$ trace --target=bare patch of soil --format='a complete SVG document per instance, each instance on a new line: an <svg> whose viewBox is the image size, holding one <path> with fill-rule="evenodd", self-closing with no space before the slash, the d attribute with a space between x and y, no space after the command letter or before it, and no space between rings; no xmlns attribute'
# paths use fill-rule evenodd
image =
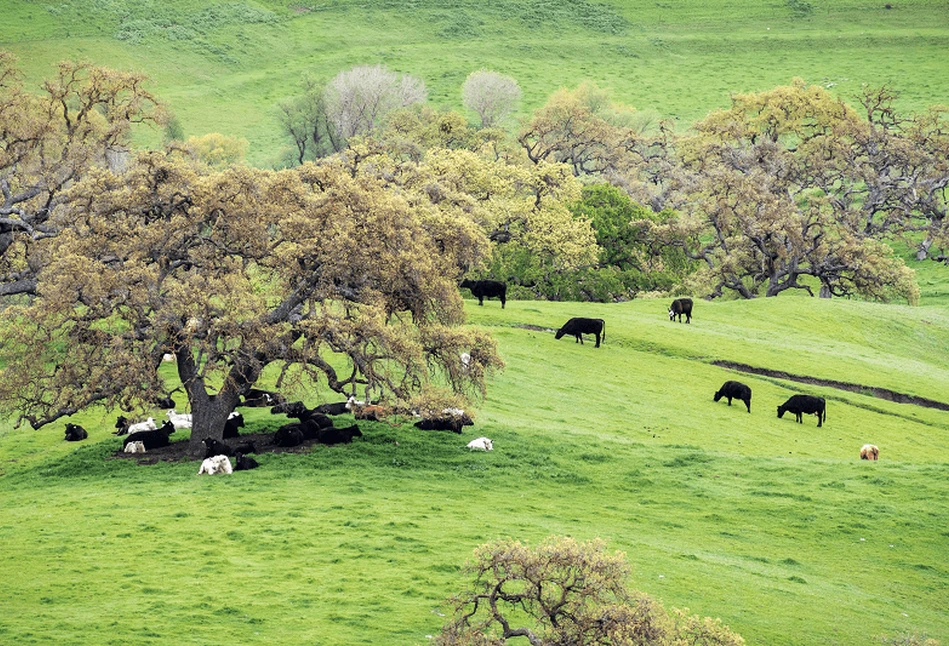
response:
<svg viewBox="0 0 949 646"><path fill-rule="evenodd" d="M792 374L782 371L755 367L745 364L724 360L716 360L711 363L718 366L742 372L826 387L830 387L852 392L871 395L878 398L898 403L911 404L923 407L949 411L949 404L921 397L896 392L888 389L851 383Z"/></svg>

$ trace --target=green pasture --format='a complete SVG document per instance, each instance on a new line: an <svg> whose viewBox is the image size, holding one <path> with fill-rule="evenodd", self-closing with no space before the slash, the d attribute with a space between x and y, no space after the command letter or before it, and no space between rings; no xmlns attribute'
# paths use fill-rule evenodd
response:
<svg viewBox="0 0 949 646"><path fill-rule="evenodd" d="M92 0L81 2L1 0L0 47L17 53L32 84L51 75L57 61L82 59L117 68L141 71L153 79L153 91L171 107L188 136L217 132L249 140L248 162L261 166L279 165L284 155L274 105L296 94L303 74L325 81L357 64L380 64L424 79L433 105L461 109L460 88L468 73L485 67L516 78L524 91L522 116L543 104L556 88L592 81L611 90L617 100L659 117L675 118L684 127L727 103L731 92L763 91L800 77L853 100L863 85L888 85L901 93L900 107L912 111L949 100L949 14L942 0L875 1L857 0L750 2L727 0L676 2L509 0L417 0L202 2L195 0ZM139 132L139 143L156 144L161 132Z"/></svg>
<svg viewBox="0 0 949 646"><path fill-rule="evenodd" d="M666 298L608 305L517 301L466 303L470 321L495 335L508 368L492 380L473 427L462 434L417 431L409 424L360 423L366 435L349 446L317 447L307 454L259 454L260 470L199 479L195 462L146 466L109 458L121 441L111 435L114 412L90 411L76 417L91 433L81 445L63 443L60 422L40 431L0 426L0 644L425 644L445 621L443 600L466 585L461 567L477 545L503 536L535 543L549 534L602 538L629 557L633 585L669 605L720 618L754 645L880 644L880 636L916 632L949 641L946 601L949 596L949 412L880 400L870 395L735 373L711 364L717 358L798 374L876 386L949 403L949 313L937 306L908 307L782 296L774 299L696 303L692 325L669 322ZM602 347L554 339L551 330L576 315L604 317L607 330ZM829 401L826 425L817 429L815 417L776 419L775 407L796 391L822 395ZM725 379L740 379L754 389L751 415L739 404L713 403L712 395ZM283 423L263 409L245 409L249 432ZM469 452L464 445L481 434L495 440L492 453ZM868 441L880 446L880 462L859 461L858 448Z"/></svg>

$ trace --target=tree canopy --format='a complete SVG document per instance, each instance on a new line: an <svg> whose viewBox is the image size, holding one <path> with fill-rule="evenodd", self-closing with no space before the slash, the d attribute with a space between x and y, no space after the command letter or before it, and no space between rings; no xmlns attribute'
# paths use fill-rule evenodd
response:
<svg viewBox="0 0 949 646"><path fill-rule="evenodd" d="M31 303L5 309L2 320L7 337L0 351L7 365L0 374L0 398L6 410L37 427L95 402L127 409L164 391L156 370L164 353L172 353L194 416L193 453L203 437L220 436L227 415L268 365L278 363L288 375L293 365L337 391L382 396L405 411L425 400L443 404L455 393L482 394L485 376L502 365L490 336L463 326L462 302L454 282L464 268L488 249L478 228L457 209L439 207L424 195L389 191L372 172L360 172L339 159L278 172L235 166L216 172L175 152L141 154L124 173L96 169L70 190L70 200L54 215L62 230ZM463 366L459 353L468 351L472 362Z"/></svg>
<svg viewBox="0 0 949 646"><path fill-rule="evenodd" d="M562 537L550 537L534 548L517 541L500 540L478 547L466 571L474 577L470 587L452 599L453 617L434 641L440 646L500 646L521 638L533 646L674 646L682 644L702 644L706 646L740 646L745 641L716 620L689 615L681 610L667 611L648 595L628 589L629 568L622 553L608 553L602 540L582 542Z"/></svg>
<svg viewBox="0 0 949 646"><path fill-rule="evenodd" d="M61 223L52 221L54 212L65 200L67 190L92 169L110 166L121 167L128 150L130 127L136 123L164 121L164 113L154 96L145 89L145 79L142 75L120 72L83 63L60 63L56 77L45 82L41 95L24 91L15 58L7 52L0 51L0 221L0 296L33 293L44 260L36 255L36 242L58 235Z"/></svg>

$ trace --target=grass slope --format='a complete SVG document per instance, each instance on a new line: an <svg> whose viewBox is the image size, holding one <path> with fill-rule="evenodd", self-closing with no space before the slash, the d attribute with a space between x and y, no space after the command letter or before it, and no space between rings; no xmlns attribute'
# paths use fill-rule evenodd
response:
<svg viewBox="0 0 949 646"><path fill-rule="evenodd" d="M0 426L0 572L0 643L364 644L424 644L444 621L442 600L466 585L460 567L478 544L503 535L534 542L549 534L604 538L631 561L634 585L670 605L721 618L754 645L879 644L878 635L918 631L949 642L945 609L949 580L945 558L949 521L949 413L879 400L869 396L732 373L708 363L717 359L878 386L945 401L949 383L949 318L944 309L883 306L840 300L779 298L697 304L692 325L668 322L665 300L608 305L522 302L467 304L471 321L496 335L508 368L493 381L474 428L462 435L418 432L409 425L365 424L365 437L349 446L319 447L307 455L260 455L261 469L219 478L198 478L196 463L143 466L107 457L120 442L109 434L112 416L98 411L82 416L92 438L81 446L64 443L57 427L37 432ZM606 341L600 349L546 333L573 315L602 316L607 322ZM775 406L796 391L828 397L828 423L775 418ZM739 378L754 388L752 411L711 401L713 392L729 378ZM494 453L470 453L463 446L481 433L495 440ZM881 446L881 462L860 462L856 452L868 440ZM248 432L276 422L266 411L248 410Z"/></svg>
<svg viewBox="0 0 949 646"><path fill-rule="evenodd" d="M323 81L356 64L380 64L424 79L433 105L460 108L460 87L468 73L485 67L515 77L524 89L523 115L537 107L556 89L589 80L612 90L617 100L687 124L726 104L730 93L765 90L798 77L828 86L851 100L864 84L887 84L902 93L902 108L914 110L945 101L949 91L944 54L949 43L949 20L942 0L907 0L895 3L837 0L815 3L792 0L770 3L717 0L677 3L623 0L568 2L548 0L465 0L460 2L371 0L290 3L246 0L236 2L96 0L78 3L44 0L26 3L1 0L0 47L18 53L32 83L46 78L61 59L86 59L117 68L144 71L154 80L154 90L178 115L188 136L217 131L250 140L249 161L256 165L280 164L283 144L273 106L296 93L304 73ZM142 143L156 143L161 133L140 133Z"/></svg>

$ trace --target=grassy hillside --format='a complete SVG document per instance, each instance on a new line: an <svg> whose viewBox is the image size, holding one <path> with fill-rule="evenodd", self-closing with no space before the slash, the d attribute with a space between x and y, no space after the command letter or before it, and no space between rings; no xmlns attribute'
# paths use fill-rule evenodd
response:
<svg viewBox="0 0 949 646"><path fill-rule="evenodd" d="M442 600L466 584L460 567L476 545L504 535L532 542L550 534L603 538L629 556L635 586L673 606L721 618L754 645L879 644L879 635L914 631L949 641L945 607L949 584L945 555L949 516L949 412L884 401L869 395L738 374L710 364L717 359L872 386L948 401L949 316L943 308L883 306L839 300L780 298L745 302L697 302L692 325L668 322L665 300L609 305L523 302L468 304L471 321L494 333L509 367L492 382L474 428L462 435L417 431L409 425L364 424L365 437L349 446L318 447L307 455L260 455L261 469L218 478L198 478L196 463L143 466L107 457L120 442L109 434L113 415L98 410L79 417L92 436L82 447L62 442L59 427L35 431L0 426L0 572L0 643L421 644L444 623ZM602 316L607 322L606 341L599 349L548 333L573 315ZM827 397L828 421L777 419L774 407L795 391ZM721 382L737 378L753 387L752 413L711 399ZM493 453L470 453L463 446L482 433L495 441ZM277 422L265 411L248 409L248 432ZM856 453L865 441L880 446L881 462L861 462Z"/></svg>
<svg viewBox="0 0 949 646"><path fill-rule="evenodd" d="M902 93L902 108L913 109L947 101L949 86L944 53L949 45L949 17L941 0L906 0L890 3L859 0L747 2L728 0L677 3L622 0L569 2L550 0L469 0L447 3L436 0L297 2L254 1L232 2L100 0L70 3L54 0L1 1L0 47L17 52L34 83L49 75L59 59L85 59L118 68L145 71L154 81L154 91L174 109L189 136L216 131L250 140L249 162L259 165L277 164L283 154L273 106L282 99L294 95L304 73L324 81L352 65L381 63L424 79L434 105L460 108L460 86L469 72L485 67L515 77L524 89L524 114L542 104L554 89L590 80L612 90L618 100L686 125L726 103L731 92L765 90L798 77L827 86L849 99L865 84L888 84ZM143 143L157 142L159 133L140 133Z"/></svg>

